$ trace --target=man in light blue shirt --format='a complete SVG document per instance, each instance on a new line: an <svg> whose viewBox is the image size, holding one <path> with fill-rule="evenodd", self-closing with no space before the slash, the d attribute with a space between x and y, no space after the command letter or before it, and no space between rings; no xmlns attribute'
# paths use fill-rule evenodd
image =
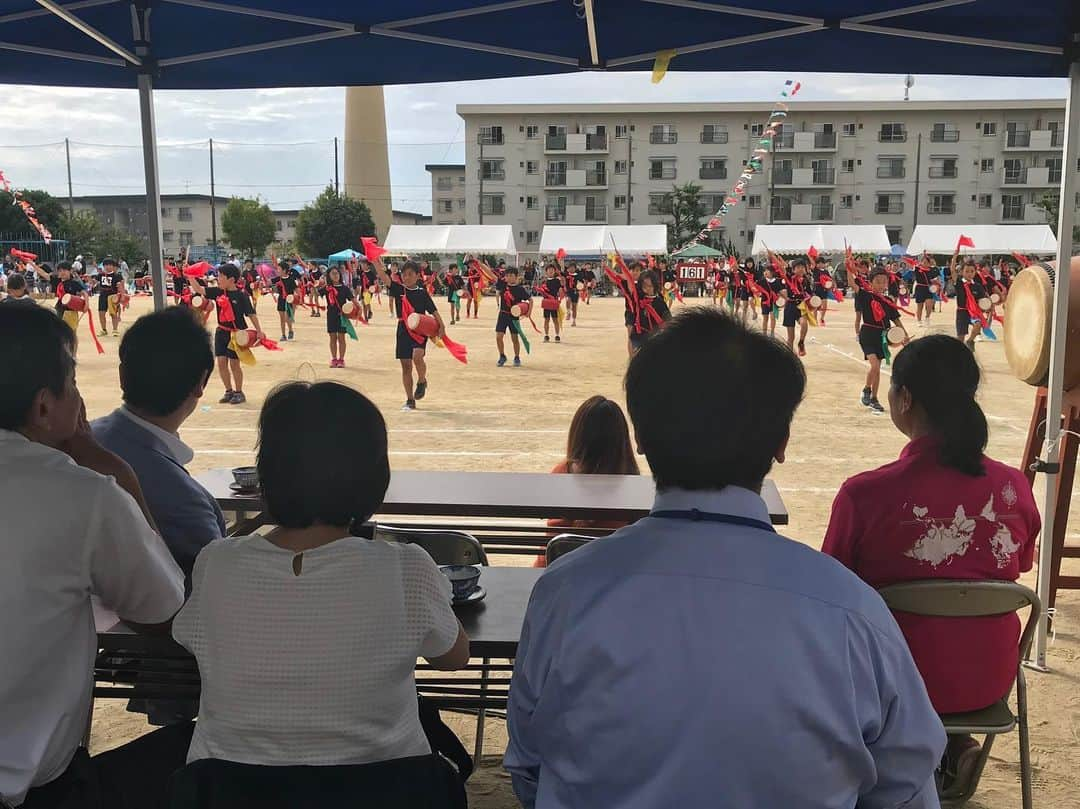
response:
<svg viewBox="0 0 1080 809"><path fill-rule="evenodd" d="M945 745L945 734L895 620L876 593L833 559L774 533L759 489L774 459L783 462L792 417L805 389L803 366L787 347L710 308L682 314L648 340L631 361L626 378L627 403L639 445L653 470L658 490L652 515L559 559L538 582L528 607L510 692L508 715L510 741L504 762L525 809L672 807L822 809L939 807L934 775ZM700 431L701 421L723 428Z"/></svg>

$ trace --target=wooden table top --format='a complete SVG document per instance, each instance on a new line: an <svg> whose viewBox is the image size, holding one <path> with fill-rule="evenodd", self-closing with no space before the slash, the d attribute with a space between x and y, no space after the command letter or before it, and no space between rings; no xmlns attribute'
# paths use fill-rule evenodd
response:
<svg viewBox="0 0 1080 809"><path fill-rule="evenodd" d="M620 520L633 521L647 515L653 504L655 489L652 476L481 472L440 472L401 470L392 472L390 484L378 515L446 516ZM238 495L228 487L233 481L229 469L214 469L195 477L226 511L262 512L264 507L260 495ZM788 524L788 511L773 481L765 480L761 494L768 507L773 525Z"/></svg>

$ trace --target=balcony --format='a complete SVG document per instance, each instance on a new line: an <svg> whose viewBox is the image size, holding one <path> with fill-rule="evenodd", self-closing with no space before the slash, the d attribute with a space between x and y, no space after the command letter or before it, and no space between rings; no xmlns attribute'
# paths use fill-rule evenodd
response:
<svg viewBox="0 0 1080 809"><path fill-rule="evenodd" d="M795 145L795 133L791 132L781 132L774 136L772 140L773 148L778 151L786 149L789 150L793 149Z"/></svg>
<svg viewBox="0 0 1080 809"><path fill-rule="evenodd" d="M558 172L547 171L545 175L545 187L565 187L567 184L567 175L566 171Z"/></svg>
<svg viewBox="0 0 1080 809"><path fill-rule="evenodd" d="M485 216L500 216L505 215L505 207L504 203L501 199L485 204L478 205L480 215Z"/></svg>
<svg viewBox="0 0 1080 809"><path fill-rule="evenodd" d="M889 130L883 129L879 131L878 141L884 143L902 143L907 141L907 134L906 130Z"/></svg>
<svg viewBox="0 0 1080 809"><path fill-rule="evenodd" d="M481 145L504 145L504 137L501 131L498 132L481 132L478 136L478 143Z"/></svg>
<svg viewBox="0 0 1080 809"><path fill-rule="evenodd" d="M699 169L699 179L727 179L728 175L726 167L703 167Z"/></svg>
<svg viewBox="0 0 1080 809"><path fill-rule="evenodd" d="M452 191L454 187L452 180L449 178L439 178L436 186L437 190L442 191Z"/></svg>
<svg viewBox="0 0 1080 809"><path fill-rule="evenodd" d="M824 222L831 221L834 216L834 206L831 204L824 204L820 203L811 205L811 220L817 222Z"/></svg>
<svg viewBox="0 0 1080 809"><path fill-rule="evenodd" d="M608 149L608 139L606 134L597 134L576 133L572 134L559 134L555 135L549 134L545 136L544 149L545 153L581 154L594 153L606 153Z"/></svg>
<svg viewBox="0 0 1080 809"><path fill-rule="evenodd" d="M729 135L727 131L709 130L702 130L700 137L700 143L705 144L727 144L729 141Z"/></svg>
<svg viewBox="0 0 1080 809"><path fill-rule="evenodd" d="M565 206L555 206L549 205L545 207L545 222L565 222L567 218L567 210Z"/></svg>
<svg viewBox="0 0 1080 809"><path fill-rule="evenodd" d="M890 201L886 203L879 201L875 203L874 214L891 215L895 215L902 214L904 210L904 206L902 201Z"/></svg>
<svg viewBox="0 0 1080 809"><path fill-rule="evenodd" d="M674 180L677 175L677 171L675 167L651 167L649 173L649 180Z"/></svg>
<svg viewBox="0 0 1080 809"><path fill-rule="evenodd" d="M929 166L929 178L934 179L956 179L958 176L958 167L954 165L948 166Z"/></svg>
<svg viewBox="0 0 1080 809"><path fill-rule="evenodd" d="M1024 167L1019 169L1007 168L1003 170L1002 185L1013 185L1034 188L1051 188L1060 184L1062 176L1060 168L1043 167Z"/></svg>
<svg viewBox="0 0 1080 809"><path fill-rule="evenodd" d="M575 169L571 168L564 171L548 171L545 175L545 188L552 188L583 189L588 188L603 188L607 186L607 178L606 171L596 170Z"/></svg>
<svg viewBox="0 0 1080 809"><path fill-rule="evenodd" d="M826 186L835 186L835 169L831 168L823 169L804 168L790 169L773 169L772 179L775 185L802 188Z"/></svg>
<svg viewBox="0 0 1080 809"><path fill-rule="evenodd" d="M1064 130L1048 130L1015 130L1007 132L1005 150L1049 151L1062 149L1064 141Z"/></svg>
<svg viewBox="0 0 1080 809"><path fill-rule="evenodd" d="M959 131L955 129L933 129L931 133L930 139L932 143L954 143L959 141Z"/></svg>
<svg viewBox="0 0 1080 809"><path fill-rule="evenodd" d="M607 223L607 206L604 204L585 205L584 218L585 222L590 223Z"/></svg>
<svg viewBox="0 0 1080 809"><path fill-rule="evenodd" d="M811 169L812 175L811 177L812 185L819 186L831 186L835 185L835 169L831 168L820 168L816 169Z"/></svg>
<svg viewBox="0 0 1080 809"><path fill-rule="evenodd" d="M648 208L648 214L654 216L667 215L671 215L672 210L670 201L662 203L659 203L650 201Z"/></svg>
<svg viewBox="0 0 1080 809"><path fill-rule="evenodd" d="M1000 209L1000 222L1007 224L1046 224L1047 220L1045 210L1033 204L1005 204Z"/></svg>
<svg viewBox="0 0 1080 809"><path fill-rule="evenodd" d="M663 144L667 145L676 144L678 140L677 132L673 131L651 130L649 138L650 144Z"/></svg>
<svg viewBox="0 0 1080 809"><path fill-rule="evenodd" d="M478 170L478 176L481 181L505 181L505 170L501 169L498 170L490 170L486 171L482 170Z"/></svg>
<svg viewBox="0 0 1080 809"><path fill-rule="evenodd" d="M906 175L906 169L902 166L897 167L893 166L878 166L876 173L877 178L882 179L903 179Z"/></svg>
<svg viewBox="0 0 1080 809"><path fill-rule="evenodd" d="M789 186L793 184L794 172L792 169L782 169L772 169L772 182L776 185L787 185Z"/></svg>
<svg viewBox="0 0 1080 809"><path fill-rule="evenodd" d="M928 202L926 210L928 214L955 215L956 211L956 204L953 198L948 200L941 200L936 202L932 200Z"/></svg>
<svg viewBox="0 0 1080 809"><path fill-rule="evenodd" d="M585 185L589 187L607 187L606 171L596 170L585 170Z"/></svg>

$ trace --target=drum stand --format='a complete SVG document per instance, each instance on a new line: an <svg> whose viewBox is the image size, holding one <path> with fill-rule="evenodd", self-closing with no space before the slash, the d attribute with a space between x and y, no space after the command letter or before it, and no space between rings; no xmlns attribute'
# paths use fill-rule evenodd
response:
<svg viewBox="0 0 1080 809"><path fill-rule="evenodd" d="M1050 592L1048 604L1044 605L1052 621L1057 589L1080 589L1080 576L1061 576L1061 563L1063 558L1080 558L1080 546L1068 546L1065 542L1080 436L1080 390L1065 391L1062 402L1063 418L1059 461L1060 467L1056 480L1054 530L1051 540L1053 559L1050 577ZM1041 386L1037 391L1021 467L1029 483L1033 483L1036 473L1046 471L1040 458L1045 439L1047 422L1047 389ZM1045 535L1040 541L1040 550L1046 540Z"/></svg>

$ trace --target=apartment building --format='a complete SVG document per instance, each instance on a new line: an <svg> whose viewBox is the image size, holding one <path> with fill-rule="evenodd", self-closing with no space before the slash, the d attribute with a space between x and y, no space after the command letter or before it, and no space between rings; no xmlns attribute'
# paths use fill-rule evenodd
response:
<svg viewBox="0 0 1080 809"><path fill-rule="evenodd" d="M212 244L211 196L201 194L168 194L161 197L161 222L164 253L172 255L181 247ZM77 196L73 198L74 211L90 211L102 224L143 240L148 240L147 208L145 194L121 195ZM221 218L230 197L216 196L217 238L222 241Z"/></svg>
<svg viewBox="0 0 1080 809"><path fill-rule="evenodd" d="M475 220L468 220L466 213L467 199L466 166L462 164L429 164L424 167L431 174L432 192L432 212L431 223L439 225L466 224Z"/></svg>
<svg viewBox="0 0 1080 809"><path fill-rule="evenodd" d="M1062 182L1063 100L1016 101L854 102L793 102L761 173L754 175L740 204L725 219L722 236L746 253L758 224L884 224L893 243L906 243L917 224L986 224L1045 223L1045 213L1034 204ZM762 136L772 104L680 104L458 105L466 130L466 166L432 167L434 220L457 214L459 201L467 224L512 224L523 250L535 250L544 224L654 224L669 219L672 188L692 182L700 187L708 213L717 210Z"/></svg>

